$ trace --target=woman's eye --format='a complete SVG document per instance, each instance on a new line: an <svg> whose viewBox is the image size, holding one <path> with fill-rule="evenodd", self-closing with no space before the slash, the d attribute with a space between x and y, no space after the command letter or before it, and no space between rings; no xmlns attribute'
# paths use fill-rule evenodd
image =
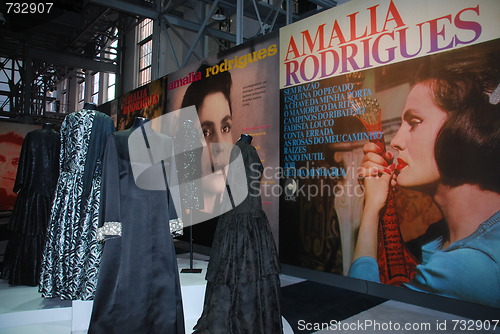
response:
<svg viewBox="0 0 500 334"><path fill-rule="evenodd" d="M212 132L210 130L206 129L204 129L203 132L204 137L208 137L211 136Z"/></svg>
<svg viewBox="0 0 500 334"><path fill-rule="evenodd" d="M227 133L231 132L231 124L227 124L222 127L222 131L223 133Z"/></svg>
<svg viewBox="0 0 500 334"><path fill-rule="evenodd" d="M422 120L417 118L413 118L409 120L408 123L412 131L416 126L417 126L422 123Z"/></svg>

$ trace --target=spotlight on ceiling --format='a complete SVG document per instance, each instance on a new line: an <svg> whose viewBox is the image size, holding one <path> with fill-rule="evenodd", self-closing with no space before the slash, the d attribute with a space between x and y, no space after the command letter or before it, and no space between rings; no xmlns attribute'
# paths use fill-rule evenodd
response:
<svg viewBox="0 0 500 334"><path fill-rule="evenodd" d="M226 16L224 14L222 9L218 7L217 9L212 16L212 19L217 21L221 21L226 19Z"/></svg>

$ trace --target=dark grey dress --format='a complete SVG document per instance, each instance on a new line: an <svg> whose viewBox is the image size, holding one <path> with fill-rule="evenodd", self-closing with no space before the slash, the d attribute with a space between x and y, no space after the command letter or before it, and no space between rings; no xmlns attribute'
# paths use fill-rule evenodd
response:
<svg viewBox="0 0 500 334"><path fill-rule="evenodd" d="M23 285L36 286L39 282L42 256L50 213L52 201L56 187L59 173L59 161L60 139L59 133L51 129L39 129L28 133L23 143L14 187L14 191L18 194L8 226L11 234L5 253L4 266L2 273L2 278L7 279L10 285Z"/></svg>
<svg viewBox="0 0 500 334"><path fill-rule="evenodd" d="M103 173L101 226L99 232L105 239L96 293L94 301L89 333L184 333L184 322L179 277L170 224L176 221L177 216L170 190L147 190L139 188L136 184L132 169L128 141L133 129L116 132L108 139L105 155ZM148 145L163 147L167 150L172 150L172 141L168 136L156 135L148 138ZM162 166L169 176L175 177L174 161L168 161ZM162 171L157 180L159 184L164 182ZM142 150L147 151L146 143ZM164 156L171 155L167 151Z"/></svg>
<svg viewBox="0 0 500 334"><path fill-rule="evenodd" d="M282 327L279 297L280 286L279 275L279 263L276 248L268 220L262 208L260 193L260 180L263 169L260 159L255 148L251 145L239 140L231 154L232 161L241 149L246 175L246 184L249 194L243 202L230 211L220 216L216 230L206 277L207 281L203 313L194 329L196 333L231 334L240 333L282 333ZM229 167L228 179L232 179L232 171Z"/></svg>

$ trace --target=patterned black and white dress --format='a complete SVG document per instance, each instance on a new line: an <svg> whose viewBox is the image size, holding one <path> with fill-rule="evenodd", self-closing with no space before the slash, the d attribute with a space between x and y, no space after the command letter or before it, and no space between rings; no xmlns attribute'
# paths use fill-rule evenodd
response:
<svg viewBox="0 0 500 334"><path fill-rule="evenodd" d="M44 298L60 297L69 300L90 300L94 297L101 251L101 247L97 240L97 230L99 211L102 162L102 158L107 138L114 130L113 121L109 116L95 110L82 109L67 116L64 121L61 128L60 172L47 233L47 237L43 257L39 291Z"/></svg>

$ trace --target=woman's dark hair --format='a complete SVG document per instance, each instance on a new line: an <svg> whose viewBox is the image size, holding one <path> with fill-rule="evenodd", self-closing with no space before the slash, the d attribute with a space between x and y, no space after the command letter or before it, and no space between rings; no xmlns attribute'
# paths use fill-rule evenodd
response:
<svg viewBox="0 0 500 334"><path fill-rule="evenodd" d="M415 82L427 84L433 92L434 103L448 114L447 118L438 134L435 145L435 158L444 184L451 186L466 184L478 185L481 189L500 192L500 104L490 103L489 96L500 84L500 48L497 42L489 45L481 45L464 48L429 57L427 62L421 68L416 75Z"/></svg>
<svg viewBox="0 0 500 334"><path fill-rule="evenodd" d="M0 137L0 143L10 143L20 145L22 145L24 141L24 138L20 135L12 131L9 132L4 134L1 134Z"/></svg>
<svg viewBox="0 0 500 334"><path fill-rule="evenodd" d="M183 98L181 106L182 108L193 105L195 106L198 112L206 96L215 93L221 92L228 102L231 114L232 114L232 106L230 96L232 81L231 74L227 71L221 72L207 76L207 69L213 67L203 62L197 70L197 72L201 72L202 79L191 83L187 89Z"/></svg>

